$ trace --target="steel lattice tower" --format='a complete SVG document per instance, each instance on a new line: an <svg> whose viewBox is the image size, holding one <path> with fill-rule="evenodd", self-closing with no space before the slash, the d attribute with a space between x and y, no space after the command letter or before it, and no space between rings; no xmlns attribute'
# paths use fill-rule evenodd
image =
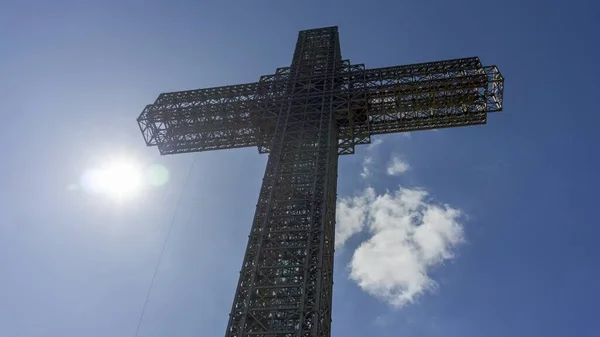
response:
<svg viewBox="0 0 600 337"><path fill-rule="evenodd" d="M428 63L372 69L341 59L337 26L299 32L291 66L276 69L275 74L262 76L258 82L238 85L160 94L154 103L146 107L137 120L147 146L157 146L161 154L170 154L254 146L269 156L226 332L226 337L260 336L303 337L313 336L330 337L333 277L334 237L338 155L354 154L355 145L370 143L371 135L438 128L485 124L488 112L502 111L503 78L496 66L483 67L477 57Z"/></svg>

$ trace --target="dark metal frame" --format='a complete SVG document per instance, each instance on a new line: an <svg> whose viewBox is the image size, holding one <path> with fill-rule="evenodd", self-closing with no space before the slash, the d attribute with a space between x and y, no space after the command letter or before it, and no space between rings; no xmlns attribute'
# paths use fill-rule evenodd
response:
<svg viewBox="0 0 600 337"><path fill-rule="evenodd" d="M330 336L333 269L335 210L338 156L354 153L356 145L370 143L371 135L439 128L485 124L488 112L502 111L503 78L496 66L483 67L477 57L366 70L364 65L342 61L337 26L299 32L291 67L278 68L275 74L262 76L258 82L238 85L160 94L154 104L146 106L137 121L148 146L157 146L161 154L169 154L257 146L260 153L270 153L226 333L226 337L259 336Z"/></svg>

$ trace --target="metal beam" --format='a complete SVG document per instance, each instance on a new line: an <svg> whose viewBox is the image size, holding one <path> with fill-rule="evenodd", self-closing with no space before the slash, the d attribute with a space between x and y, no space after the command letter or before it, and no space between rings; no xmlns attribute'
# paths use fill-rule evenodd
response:
<svg viewBox="0 0 600 337"><path fill-rule="evenodd" d="M256 127L252 118L256 113L258 82L245 84L185 91L166 93L161 94L152 105L147 105L137 120L147 145L152 146L157 146L162 154L170 154L254 146L257 146Z"/></svg>

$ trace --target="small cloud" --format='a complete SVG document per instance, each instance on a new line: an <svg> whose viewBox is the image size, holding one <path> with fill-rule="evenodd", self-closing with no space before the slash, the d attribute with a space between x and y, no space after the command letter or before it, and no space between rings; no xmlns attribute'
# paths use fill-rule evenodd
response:
<svg viewBox="0 0 600 337"><path fill-rule="evenodd" d="M377 147L383 143L383 140L381 138L377 138L368 145L367 146L367 150L370 151L374 150Z"/></svg>
<svg viewBox="0 0 600 337"><path fill-rule="evenodd" d="M370 176L371 172L371 168L373 164L373 158L368 155L364 157L362 165L362 170L360 174L363 179L367 179ZM375 138L367 147L367 152L372 152L379 146L384 142L379 138Z"/></svg>
<svg viewBox="0 0 600 337"><path fill-rule="evenodd" d="M389 316L388 317L382 316L377 316L374 321L373 323L377 326L380 327L385 327L390 325L391 324L391 320Z"/></svg>
<svg viewBox="0 0 600 337"><path fill-rule="evenodd" d="M372 166L373 162L373 161L372 157L368 156L366 156L363 160L362 171L360 174L363 179L365 179L369 177L371 172L370 171L370 167Z"/></svg>
<svg viewBox="0 0 600 337"><path fill-rule="evenodd" d="M397 175L401 174L405 172L410 168L408 164L400 159L399 157L394 155L391 160L388 164L387 169L387 174L390 175Z"/></svg>
<svg viewBox="0 0 600 337"><path fill-rule="evenodd" d="M338 202L338 221L336 231L336 246L341 246L350 237L364 230L371 234L354 252L350 264L350 277L366 292L398 308L414 302L420 295L434 290L438 285L429 275L430 270L444 261L453 258L455 247L464 241L462 225L458 222L461 212L447 205L437 205L427 200L427 191L400 187L394 192L387 192L377 197L372 188L368 188L360 195L343 198Z"/></svg>

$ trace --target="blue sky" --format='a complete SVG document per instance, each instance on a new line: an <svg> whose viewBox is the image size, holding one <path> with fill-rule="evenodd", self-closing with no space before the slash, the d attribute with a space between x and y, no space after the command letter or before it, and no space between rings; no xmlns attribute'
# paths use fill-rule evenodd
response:
<svg viewBox="0 0 600 337"><path fill-rule="evenodd" d="M362 215L389 207L404 213L459 209L461 216L445 218L455 236L437 249L431 261L416 261L416 269L398 268L399 273L375 279L382 268L395 268L376 258L367 270L359 266L373 256L359 246L377 237L373 221L363 224L336 253L333 336L590 336L597 336L600 328L596 305L600 301L597 211L599 122L597 92L600 85L597 13L600 7L592 1L390 1L304 1L301 8L284 1L24 1L6 1L0 14L0 97L2 104L0 141L4 149L0 175L0 336L133 336L171 217L174 225L159 268L139 336L210 336L223 335L266 160L254 148L163 157L153 148L145 148L134 118L161 92L251 82L290 62L298 30L339 25L343 57L375 67L479 55L484 64L497 64L506 78L505 111L491 116L487 126L378 137L380 144L340 159L339 190L340 204L363 198L361 206L348 206ZM160 164L169 170L170 181L159 187L147 187L136 197L120 202L107 196L90 193L80 186L83 174L115 156L130 158L143 167ZM412 279L411 269L437 285L416 293L401 307L389 305ZM398 196L418 190L427 192L418 209L409 209ZM407 165L401 174L388 175L387 166L395 157ZM382 282L393 282L396 294L381 294ZM361 176L367 156L369 176ZM392 245L387 254L402 254Z"/></svg>

